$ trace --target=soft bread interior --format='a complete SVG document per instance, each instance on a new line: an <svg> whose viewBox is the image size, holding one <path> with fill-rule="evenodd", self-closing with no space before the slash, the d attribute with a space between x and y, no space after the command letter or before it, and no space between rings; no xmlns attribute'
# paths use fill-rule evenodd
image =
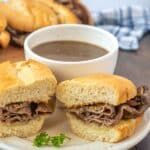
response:
<svg viewBox="0 0 150 150"><path fill-rule="evenodd" d="M0 123L0 137L14 136L23 137L28 137L33 135L37 133L41 128L44 122L45 116L39 116L41 117L37 117L37 118L26 123L27 122L23 123L9 124L4 123Z"/></svg>
<svg viewBox="0 0 150 150"><path fill-rule="evenodd" d="M141 121L141 117L139 117L135 119L123 120L119 123L116 125L112 127L101 126L97 124L93 123L85 123L81 120L76 117L76 116L69 113L67 113L67 117L69 121L70 126L73 132L78 135L78 136L87 140L95 141L96 140L104 142L112 142L110 143L118 142L132 135L137 127Z"/></svg>
<svg viewBox="0 0 150 150"><path fill-rule="evenodd" d="M103 74L99 73L100 74L92 75L90 76L77 78L72 80L68 80L63 82L58 85L56 95L58 100L59 100L63 103L68 107L87 105L97 103L108 103L114 105L118 105L127 101L136 96L137 93L136 86L129 80L119 76L107 74Z"/></svg>
<svg viewBox="0 0 150 150"><path fill-rule="evenodd" d="M50 98L54 95L56 88L57 81L50 69L46 66L37 62L32 60L27 60L29 61L24 61L16 63L16 64L8 62L7 62L0 64L0 107L2 107L10 103L13 103L27 101L43 102L47 103Z"/></svg>

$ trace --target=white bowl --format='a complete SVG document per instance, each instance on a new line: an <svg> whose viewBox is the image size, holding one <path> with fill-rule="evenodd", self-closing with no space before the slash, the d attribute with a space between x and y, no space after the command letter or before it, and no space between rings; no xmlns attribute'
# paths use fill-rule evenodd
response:
<svg viewBox="0 0 150 150"><path fill-rule="evenodd" d="M118 43L115 37L111 34L99 28L94 27L86 25L77 25L65 24L63 25L56 25L43 28L36 31L32 33L26 38L24 46L25 52L25 58L28 59L33 59L48 65L54 72L59 80L61 80L70 79L74 77L81 76L94 73L102 72L113 73L115 69L116 64L118 55ZM66 40L77 41L86 42L100 46L106 49L108 52L107 54L103 56L98 58L85 61L78 61L74 62L68 61L69 62L63 61L59 61L46 58L38 55L32 51L32 48L40 44L51 41L58 41L60 40Z"/></svg>

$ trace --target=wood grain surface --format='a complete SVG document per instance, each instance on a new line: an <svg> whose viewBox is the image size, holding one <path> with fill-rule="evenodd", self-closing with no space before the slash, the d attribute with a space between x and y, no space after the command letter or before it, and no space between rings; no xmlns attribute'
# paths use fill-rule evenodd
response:
<svg viewBox="0 0 150 150"><path fill-rule="evenodd" d="M135 82L137 86L142 85L146 85L150 86L150 35L147 35L140 43L140 47L138 51L136 52L131 52L121 51L120 50L119 57L115 73L126 77L130 79L134 82ZM16 48L12 46L11 46L6 49L0 49L0 62L8 60L14 61L23 60L24 58L24 53L22 48ZM135 147L134 146L133 150L150 150L150 133L144 140Z"/></svg>

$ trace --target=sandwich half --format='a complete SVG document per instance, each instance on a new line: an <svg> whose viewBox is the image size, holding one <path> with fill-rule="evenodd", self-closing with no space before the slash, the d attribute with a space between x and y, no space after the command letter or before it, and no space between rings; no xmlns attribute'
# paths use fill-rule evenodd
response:
<svg viewBox="0 0 150 150"><path fill-rule="evenodd" d="M24 61L15 63L5 62L0 64L0 137L11 136L27 137L32 135L38 132L41 128L44 122L45 117L53 112L55 103L54 96L56 88L57 82L55 77L51 71L48 67L42 64L32 60Z"/></svg>
<svg viewBox="0 0 150 150"><path fill-rule="evenodd" d="M77 78L70 80L64 81L57 86L56 96L59 101L64 104L69 122L70 125L73 132L79 136L88 140L96 140L108 142L112 142L111 143L120 141L132 135L138 125L141 121L144 112L149 106L148 98L149 96L149 91L147 87L140 87L137 89L135 85L129 80L125 78L120 76L107 74L102 74L101 73L94 75L89 75L91 76Z"/></svg>

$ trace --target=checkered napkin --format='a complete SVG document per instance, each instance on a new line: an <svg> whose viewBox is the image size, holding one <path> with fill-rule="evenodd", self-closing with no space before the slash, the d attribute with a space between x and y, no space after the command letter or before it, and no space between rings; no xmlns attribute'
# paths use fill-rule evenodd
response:
<svg viewBox="0 0 150 150"><path fill-rule="evenodd" d="M126 7L118 9L111 9L102 11L94 14L96 22L96 26L100 27L110 32L116 36L119 42L119 47L124 50L133 51L137 50L139 47L139 41L143 38L144 34L149 32L150 30L150 8L144 8L135 6L133 7Z"/></svg>

